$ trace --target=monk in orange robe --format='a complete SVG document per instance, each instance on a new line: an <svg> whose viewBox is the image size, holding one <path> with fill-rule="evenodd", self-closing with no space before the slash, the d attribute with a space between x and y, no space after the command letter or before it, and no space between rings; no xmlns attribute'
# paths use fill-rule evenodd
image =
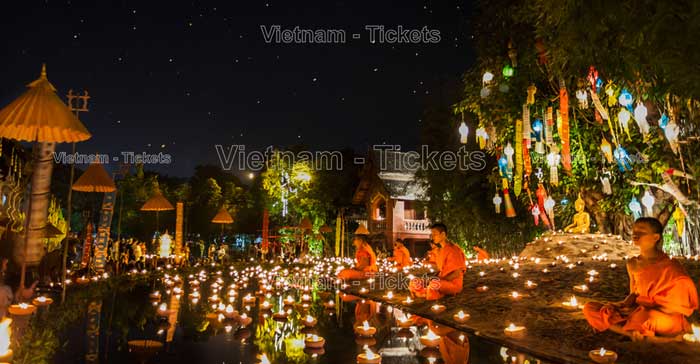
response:
<svg viewBox="0 0 700 364"><path fill-rule="evenodd" d="M439 246L432 241L430 241L430 244L431 248L426 255L425 262L430 265L437 267L437 259L439 254L439 250L440 250Z"/></svg>
<svg viewBox="0 0 700 364"><path fill-rule="evenodd" d="M438 279L432 278L427 282L420 278L416 278L411 281L409 287L411 294L418 297L424 297L428 300L435 300L441 298L446 295L453 295L462 291L463 287L463 276L466 269L466 261L462 248L447 240L447 229L444 224L438 223L431 226L431 239L441 247L437 259L437 267L439 270Z"/></svg>
<svg viewBox="0 0 700 364"><path fill-rule="evenodd" d="M397 238L397 240L394 244L393 257L388 258L389 261L395 262L396 267L400 269L405 267L412 266L412 260L410 256L410 253L401 240Z"/></svg>
<svg viewBox="0 0 700 364"><path fill-rule="evenodd" d="M486 260L490 259L490 254L482 247L478 245L476 245L472 248L477 252L477 260L480 261Z"/></svg>
<svg viewBox="0 0 700 364"><path fill-rule="evenodd" d="M353 244L356 249L355 257L356 263L353 268L343 270L338 274L338 278L345 280L358 280L368 278L373 275L373 273L378 271L376 263L376 256L370 244L366 235L357 235L354 237Z"/></svg>
<svg viewBox="0 0 700 364"><path fill-rule="evenodd" d="M656 336L677 336L690 330L686 317L691 315L694 310L698 308L698 295L696 287L681 264L676 260L671 259L661 250L663 226L657 219L645 217L637 220L633 227L633 242L640 248L641 254L637 257L630 259L627 264L627 270L630 282L630 295L621 302L604 304L597 302L589 302L584 306L583 313L590 325L599 331L609 330L632 337L633 340L642 340L646 338L657 341Z"/></svg>

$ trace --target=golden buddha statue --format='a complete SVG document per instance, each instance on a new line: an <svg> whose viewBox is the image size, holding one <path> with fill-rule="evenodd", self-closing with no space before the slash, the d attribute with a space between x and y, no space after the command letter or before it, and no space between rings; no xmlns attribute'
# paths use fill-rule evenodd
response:
<svg viewBox="0 0 700 364"><path fill-rule="evenodd" d="M564 231L568 233L589 233L590 227L590 216L585 210L585 203L579 194L578 198L575 202L575 208L577 212L573 217L572 223L564 228Z"/></svg>

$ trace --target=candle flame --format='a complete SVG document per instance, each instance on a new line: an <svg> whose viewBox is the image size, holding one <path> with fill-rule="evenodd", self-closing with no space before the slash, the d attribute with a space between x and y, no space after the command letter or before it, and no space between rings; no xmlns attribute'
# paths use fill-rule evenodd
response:
<svg viewBox="0 0 700 364"><path fill-rule="evenodd" d="M570 305L576 307L578 306L578 304L577 300L575 296L572 296L569 302Z"/></svg>
<svg viewBox="0 0 700 364"><path fill-rule="evenodd" d="M601 356L605 356L606 352L606 350L605 349L601 347L600 352L599 350L599 355Z"/></svg>
<svg viewBox="0 0 700 364"><path fill-rule="evenodd" d="M519 293L515 291L513 291L511 295L512 295L512 297L517 299L518 297L519 299Z"/></svg>
<svg viewBox="0 0 700 364"><path fill-rule="evenodd" d="M458 317L461 319L464 319L465 317L465 315L463 311L461 309L458 313Z"/></svg>
<svg viewBox="0 0 700 364"><path fill-rule="evenodd" d="M313 322L314 319L311 315L307 315L306 320L308 322Z"/></svg>
<svg viewBox="0 0 700 364"><path fill-rule="evenodd" d="M696 341L700 341L700 326L697 326L693 324L692 327L693 334L696 340Z"/></svg>
<svg viewBox="0 0 700 364"><path fill-rule="evenodd" d="M367 345L365 345L363 349L364 349L366 358L369 360L375 359L375 354L371 351Z"/></svg>
<svg viewBox="0 0 700 364"><path fill-rule="evenodd" d="M430 329L429 329L427 334L426 337L426 338L431 340L438 339L441 337L437 335Z"/></svg>
<svg viewBox="0 0 700 364"><path fill-rule="evenodd" d="M507 329L510 331L512 331L516 330L516 327L512 322L508 327Z"/></svg>
<svg viewBox="0 0 700 364"><path fill-rule="evenodd" d="M368 321L364 320L366 321L363 321L363 328L365 331L369 330L370 326L369 327Z"/></svg>

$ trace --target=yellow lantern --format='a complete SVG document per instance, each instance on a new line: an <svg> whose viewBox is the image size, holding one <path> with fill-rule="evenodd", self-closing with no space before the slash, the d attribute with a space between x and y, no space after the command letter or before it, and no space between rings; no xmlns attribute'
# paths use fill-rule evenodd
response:
<svg viewBox="0 0 700 364"><path fill-rule="evenodd" d="M608 163L612 163L613 161L613 156L612 147L605 137L603 137L603 140L600 146L602 152L606 159Z"/></svg>

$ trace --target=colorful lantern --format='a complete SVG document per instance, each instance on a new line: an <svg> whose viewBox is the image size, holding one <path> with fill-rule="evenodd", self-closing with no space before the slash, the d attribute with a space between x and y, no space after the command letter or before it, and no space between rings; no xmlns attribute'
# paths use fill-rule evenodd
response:
<svg viewBox="0 0 700 364"><path fill-rule="evenodd" d="M511 218L516 216L516 212L515 211L509 195L508 189L507 188L503 190L505 205L506 208L505 211L506 216Z"/></svg>
<svg viewBox="0 0 700 364"><path fill-rule="evenodd" d="M553 127L554 123L553 116L553 108L549 106L546 110L545 115L545 141L548 146L551 146L553 143Z"/></svg>
<svg viewBox="0 0 700 364"><path fill-rule="evenodd" d="M523 125L522 138L526 143L525 148L530 150L531 146L532 131L530 123L530 114L529 107L526 102L523 106Z"/></svg>
<svg viewBox="0 0 700 364"><path fill-rule="evenodd" d="M607 111L601 103L597 93L592 92L591 95L591 99L595 108L595 109L598 113L599 116L604 120L608 120L609 116Z"/></svg>
<svg viewBox="0 0 700 364"><path fill-rule="evenodd" d="M636 197L632 197L632 199L628 205L628 206L631 211L633 215L635 220L641 217L641 205L637 199Z"/></svg>
<svg viewBox="0 0 700 364"><path fill-rule="evenodd" d="M547 156L547 162L550 168L550 183L555 186L557 186L559 182L558 177L558 168L560 161L560 156L556 148L553 148L551 152Z"/></svg>
<svg viewBox="0 0 700 364"><path fill-rule="evenodd" d="M539 225L539 217L541 212L538 206L533 204L531 207L531 214L533 215L534 221L534 225L537 226Z"/></svg>
<svg viewBox="0 0 700 364"><path fill-rule="evenodd" d="M685 222L685 214L681 208L677 205L672 215L675 222L675 224L678 234L679 237L682 237L684 232Z"/></svg>
<svg viewBox="0 0 700 364"><path fill-rule="evenodd" d="M613 158L612 147L605 137L603 137L603 140L600 146L602 152L608 163L613 163Z"/></svg>
<svg viewBox="0 0 700 364"><path fill-rule="evenodd" d="M633 101L633 98L629 91L625 89L623 89L620 93L618 100L619 104L623 106L628 108L632 105Z"/></svg>
<svg viewBox="0 0 700 364"><path fill-rule="evenodd" d="M537 91L537 89L535 85L532 85L527 88L527 104L529 105L533 105L535 101L535 94Z"/></svg>
<svg viewBox="0 0 700 364"><path fill-rule="evenodd" d="M545 153L542 134L543 134L543 127L544 127L542 122L540 119L536 119L532 127L536 142L535 151L540 154L544 154Z"/></svg>
<svg viewBox="0 0 700 364"><path fill-rule="evenodd" d="M495 207L495 212L499 215L501 211L500 207L502 202L502 199L498 193L497 191L492 201Z"/></svg>
<svg viewBox="0 0 700 364"><path fill-rule="evenodd" d="M504 149L504 154L506 155L507 159L507 165L509 169L513 169L514 165L513 161L514 149L509 141Z"/></svg>
<svg viewBox="0 0 700 364"><path fill-rule="evenodd" d="M629 121L631 117L631 116L630 112L626 109L622 108L618 114L618 120L620 125L624 130L628 137L628 140L632 140L631 139L629 131Z"/></svg>
<svg viewBox="0 0 700 364"><path fill-rule="evenodd" d="M614 152L614 156L617 162L619 169L623 173L627 171L632 170L631 160L626 150L622 146L618 146Z"/></svg>
<svg viewBox="0 0 700 364"><path fill-rule="evenodd" d="M523 161L523 155L522 134L523 124L522 120L518 119L516 120L515 137L515 165L514 188L514 193L517 198L520 194L522 189Z"/></svg>
<svg viewBox="0 0 700 364"><path fill-rule="evenodd" d="M489 136L484 127L479 127L475 132L478 144L479 144L480 149L484 149L489 138Z"/></svg>
<svg viewBox="0 0 700 364"><path fill-rule="evenodd" d="M508 78L513 76L514 74L514 68L509 65L505 65L502 70L502 73L505 78Z"/></svg>
<svg viewBox="0 0 700 364"><path fill-rule="evenodd" d="M555 205L555 201L554 200L551 196L547 196L547 197L544 202L544 204L545 210L550 220L552 230L553 229L555 229L554 216L554 211L553 209Z"/></svg>
<svg viewBox="0 0 700 364"><path fill-rule="evenodd" d="M612 190L610 181L609 176L609 172L607 172L599 179L601 180L602 188L603 193L607 195L612 195Z"/></svg>
<svg viewBox="0 0 700 364"><path fill-rule="evenodd" d="M638 102L634 110L634 117L644 138L646 139L649 132L649 125L647 119L648 111L646 107L642 102Z"/></svg>
<svg viewBox="0 0 700 364"><path fill-rule="evenodd" d="M562 163L564 170L571 171L572 167L571 163L570 144L569 109L569 96L566 88L562 85L560 88L560 106L559 115L561 119L560 129L559 133L562 146Z"/></svg>
<svg viewBox="0 0 700 364"><path fill-rule="evenodd" d="M664 113L663 113L658 121L658 124L661 129L665 129L669 121L669 117Z"/></svg>
<svg viewBox="0 0 700 364"><path fill-rule="evenodd" d="M528 148L528 144L529 138L527 142L524 138L523 143L522 153L523 157L524 172L526 176L530 176L532 172L532 168L530 156Z"/></svg>
<svg viewBox="0 0 700 364"><path fill-rule="evenodd" d="M646 210L647 216L653 216L653 208L655 200L654 196L652 195L648 189L647 189L644 194L642 198L642 204L645 206Z"/></svg>
<svg viewBox="0 0 700 364"><path fill-rule="evenodd" d="M466 144L469 130L467 126L463 120L459 128L460 137L460 141L462 144Z"/></svg>
<svg viewBox="0 0 700 364"><path fill-rule="evenodd" d="M588 96L586 91L582 89L577 91L576 92L576 97L578 101L578 104L579 108L583 109L587 109L589 105L588 104Z"/></svg>
<svg viewBox="0 0 700 364"><path fill-rule="evenodd" d="M678 126L675 121L676 120L671 119L671 120L666 126L664 130L665 135L667 139L674 154L679 154L679 149L678 136L680 131Z"/></svg>

